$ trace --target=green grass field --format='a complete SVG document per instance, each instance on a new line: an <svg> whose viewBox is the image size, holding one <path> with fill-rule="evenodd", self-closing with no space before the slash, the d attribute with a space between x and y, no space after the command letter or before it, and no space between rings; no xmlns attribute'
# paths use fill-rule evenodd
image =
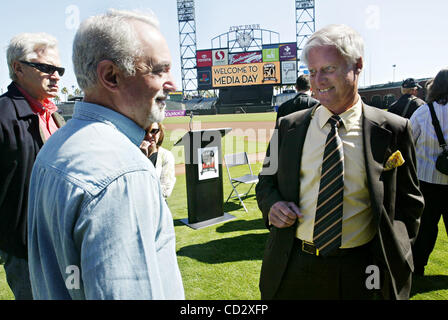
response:
<svg viewBox="0 0 448 320"><path fill-rule="evenodd" d="M230 114L204 115L201 116L197 115L193 116L193 121L210 122L247 122L270 121L275 121L276 117L276 112L268 112L266 113L258 113L236 114L238 115ZM186 116L184 117L172 117L164 119L164 123L169 124L175 124L190 123L190 117Z"/></svg>
<svg viewBox="0 0 448 320"><path fill-rule="evenodd" d="M254 191L244 200L249 212L245 212L238 200L234 200L224 205L224 211L234 215L236 219L217 225L198 230L194 230L183 224L180 220L188 217L186 196L185 175L179 175L172 195L167 201L173 215L176 234L178 260L183 279L187 299L194 300L204 299L209 300L241 300L245 299L252 300L260 299L258 283L262 257L268 232L265 228L257 206ZM425 277L415 279L412 291L411 300L448 300L448 241L442 221L439 226L440 234L426 270ZM6 283L3 267L0 266L0 300L14 299ZM264 114L259 116L251 114L232 116L241 121L245 117L260 121L267 121ZM225 201L231 189L225 170L223 168L224 196ZM258 173L261 168L261 163L253 164L254 171ZM238 175L243 173L236 168L232 175ZM232 117L226 115L227 120L218 121L229 121Z"/></svg>

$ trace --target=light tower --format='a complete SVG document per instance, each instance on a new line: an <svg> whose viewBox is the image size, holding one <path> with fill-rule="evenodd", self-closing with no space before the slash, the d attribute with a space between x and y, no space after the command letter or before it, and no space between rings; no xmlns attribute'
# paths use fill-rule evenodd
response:
<svg viewBox="0 0 448 320"><path fill-rule="evenodd" d="M303 49L308 39L315 31L315 0L296 0L296 29L297 49L297 53L298 69L300 74L301 61L300 60Z"/></svg>
<svg viewBox="0 0 448 320"><path fill-rule="evenodd" d="M177 0L177 5L179 28L180 48L182 83L182 87L184 98L187 93L197 93L197 82L196 59L196 53L197 47L196 34L195 13L194 0Z"/></svg>

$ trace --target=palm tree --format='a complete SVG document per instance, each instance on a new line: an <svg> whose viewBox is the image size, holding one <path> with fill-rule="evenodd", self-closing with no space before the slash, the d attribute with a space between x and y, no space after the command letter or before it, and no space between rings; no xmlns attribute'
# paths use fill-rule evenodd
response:
<svg viewBox="0 0 448 320"><path fill-rule="evenodd" d="M61 91L61 93L65 95L66 98L65 99L66 103L67 101L67 97L68 91L66 87L63 87Z"/></svg>
<svg viewBox="0 0 448 320"><path fill-rule="evenodd" d="M57 94L53 99L56 105L57 104L60 102L60 98Z"/></svg>

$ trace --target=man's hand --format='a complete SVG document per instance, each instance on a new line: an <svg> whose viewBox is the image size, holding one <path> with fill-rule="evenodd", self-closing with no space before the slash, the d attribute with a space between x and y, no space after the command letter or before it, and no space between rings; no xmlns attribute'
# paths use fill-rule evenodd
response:
<svg viewBox="0 0 448 320"><path fill-rule="evenodd" d="M271 208L269 214L269 220L272 225L278 228L284 228L292 226L295 222L297 218L302 218L303 216L300 211L296 204L292 202L279 201L274 204Z"/></svg>

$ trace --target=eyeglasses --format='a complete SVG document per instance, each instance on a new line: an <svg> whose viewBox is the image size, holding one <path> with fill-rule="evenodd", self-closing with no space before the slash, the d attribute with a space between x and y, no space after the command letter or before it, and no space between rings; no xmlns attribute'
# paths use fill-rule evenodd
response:
<svg viewBox="0 0 448 320"><path fill-rule="evenodd" d="M157 135L155 134L159 133L160 129L159 128L155 128L149 131L149 133L153 135Z"/></svg>
<svg viewBox="0 0 448 320"><path fill-rule="evenodd" d="M48 64L31 62L20 60L21 63L25 64L34 68L40 71L51 75L55 73L55 71L57 71L61 77L65 72L65 68L53 66Z"/></svg>

